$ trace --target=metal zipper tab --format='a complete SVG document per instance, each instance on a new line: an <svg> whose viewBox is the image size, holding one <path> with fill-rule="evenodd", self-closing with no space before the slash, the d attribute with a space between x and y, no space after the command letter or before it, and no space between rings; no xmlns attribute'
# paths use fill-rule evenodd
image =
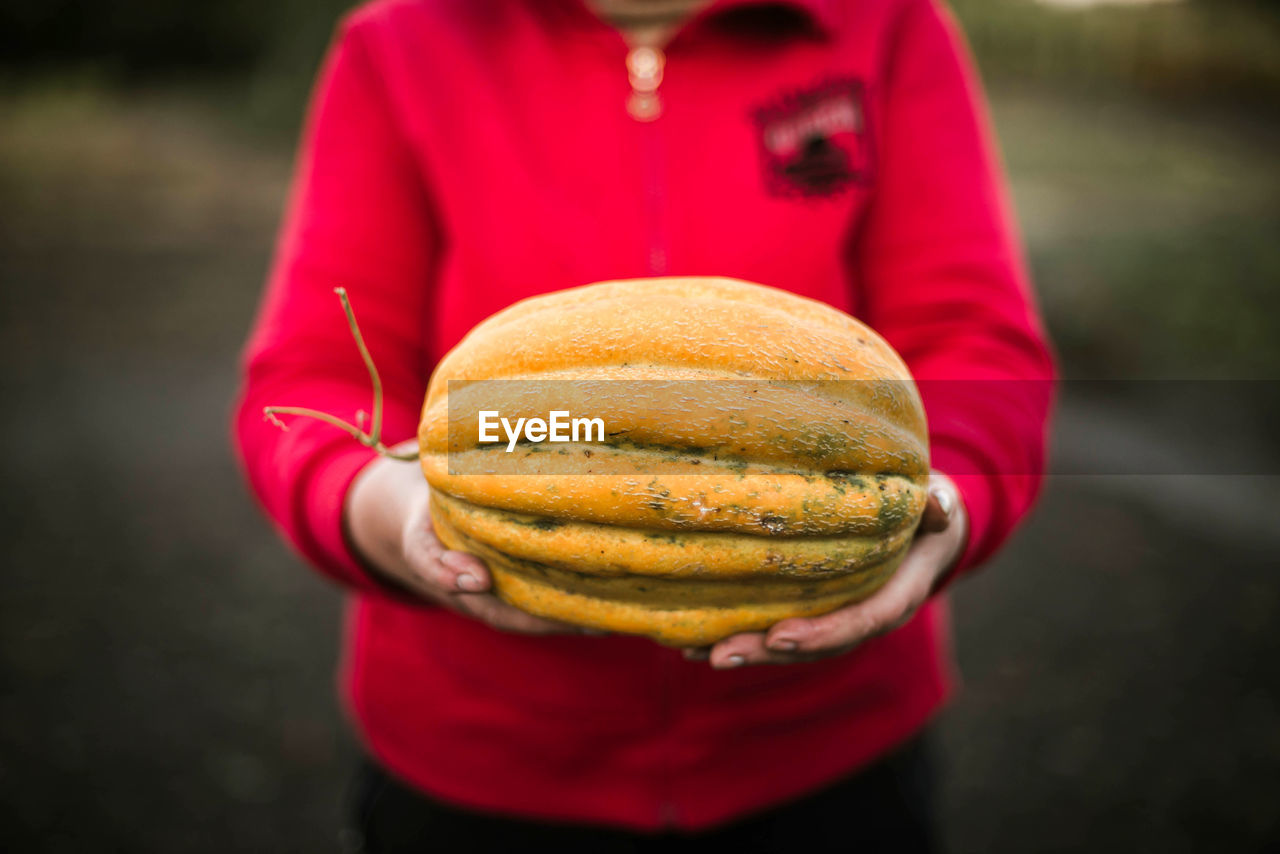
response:
<svg viewBox="0 0 1280 854"><path fill-rule="evenodd" d="M627 102L628 113L637 121L648 122L655 120L661 115L663 105L657 90L662 82L665 57L660 49L647 46L639 46L631 49L628 53L626 59L629 81L632 89Z"/></svg>

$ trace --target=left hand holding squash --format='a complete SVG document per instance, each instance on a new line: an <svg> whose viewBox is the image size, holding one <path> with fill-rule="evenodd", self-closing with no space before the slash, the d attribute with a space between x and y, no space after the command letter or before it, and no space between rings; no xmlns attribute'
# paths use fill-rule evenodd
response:
<svg viewBox="0 0 1280 854"><path fill-rule="evenodd" d="M843 654L869 639L903 625L918 610L962 553L968 537L968 519L958 489L950 478L936 471L930 473L929 498L914 542L892 579L872 597L818 617L786 619L764 632L738 633L707 648L686 650L686 658L708 660L714 668L721 669L760 664L781 664L813 660Z"/></svg>

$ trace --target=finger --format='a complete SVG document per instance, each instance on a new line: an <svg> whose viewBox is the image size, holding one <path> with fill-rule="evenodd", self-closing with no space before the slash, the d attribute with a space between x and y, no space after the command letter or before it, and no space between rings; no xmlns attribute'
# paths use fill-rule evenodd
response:
<svg viewBox="0 0 1280 854"><path fill-rule="evenodd" d="M420 517L411 521L406 550L411 568L423 582L441 591L451 593L455 591L474 593L488 592L492 585L491 576L485 564L477 557L465 552L446 549L436 534L429 515L424 512Z"/></svg>
<svg viewBox="0 0 1280 854"><path fill-rule="evenodd" d="M919 524L919 530L926 533L936 533L946 529L950 521L946 513L943 509L939 498L937 494L930 492L922 515Z"/></svg>
<svg viewBox="0 0 1280 854"><path fill-rule="evenodd" d="M433 533L413 538L405 552L409 567L418 582L437 593L452 593L457 592L478 593L487 592L491 586L491 577L484 563L474 556L463 552L446 550Z"/></svg>
<svg viewBox="0 0 1280 854"><path fill-rule="evenodd" d="M711 650L709 659L713 667L726 669L754 664L787 663L812 660L846 652L868 639L892 630L906 623L928 596L938 573L938 567L947 562L948 538L935 535L949 528L959 502L958 490L946 475L934 472L930 477L930 490L921 532L892 578L882 589L863 602L852 604L825 615L811 618L797 618L781 621L765 633L742 633L719 642Z"/></svg>
<svg viewBox="0 0 1280 854"><path fill-rule="evenodd" d="M731 669L756 662L769 655L764 646L764 632L746 632L731 636L713 645L709 652L708 661L714 669Z"/></svg>
<svg viewBox="0 0 1280 854"><path fill-rule="evenodd" d="M450 597L459 610L486 623L497 630L526 634L581 634L585 631L580 627L531 615L501 601L491 594L457 594Z"/></svg>
<svg viewBox="0 0 1280 854"><path fill-rule="evenodd" d="M789 654L815 654L850 649L870 638L891 630L905 623L927 597L935 574L934 565L937 560L930 538L925 538L912 548L888 584L869 598L817 617L784 619L768 631L764 644L771 652Z"/></svg>
<svg viewBox="0 0 1280 854"><path fill-rule="evenodd" d="M781 651L768 648L765 643L766 634L762 632L737 634L718 643L711 648L708 659L714 669L732 669L740 667L759 665L784 665L816 660L838 654L846 650L834 648L813 653L794 651Z"/></svg>
<svg viewBox="0 0 1280 854"><path fill-rule="evenodd" d="M477 557L466 552L450 550L442 553L440 560L443 575L450 580L449 589L454 589L469 593L479 593L488 592L492 585L491 576L486 565Z"/></svg>
<svg viewBox="0 0 1280 854"><path fill-rule="evenodd" d="M951 523L959 498L957 488L949 478L936 474L931 474L928 499L921 518L920 529L926 533L938 533L947 529Z"/></svg>

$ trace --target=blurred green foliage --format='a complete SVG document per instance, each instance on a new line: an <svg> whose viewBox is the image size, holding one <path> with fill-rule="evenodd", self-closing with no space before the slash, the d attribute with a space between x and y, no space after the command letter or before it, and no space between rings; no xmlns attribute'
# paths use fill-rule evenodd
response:
<svg viewBox="0 0 1280 854"><path fill-rule="evenodd" d="M251 68L277 54L296 52L300 43L322 43L337 15L352 4L352 0L215 0L180 2L158 0L8 0L0 8L0 62L8 66L48 67L79 63L94 64L125 75L142 75L181 69L239 70Z"/></svg>
<svg viewBox="0 0 1280 854"><path fill-rule="evenodd" d="M361 0L111 0L6 0L0 7L0 80L31 77L78 77L99 85L171 85L211 89L244 124L285 138L294 135L313 76L339 16ZM943 0L951 4L966 30L987 81L1014 81L1088 91L1117 86L1166 96L1253 100L1280 96L1280 0L1191 0L1147 6L1096 7L1085 10L1050 8L1032 0Z"/></svg>
<svg viewBox="0 0 1280 854"><path fill-rule="evenodd" d="M114 85L214 83L251 125L290 136L296 128L313 75L339 16L360 0L111 0L8 0L0 5L0 76L75 75ZM1246 98L1280 96L1280 0L1192 0L1148 6L1101 7L1084 10L1049 8L1033 0L949 0L965 27L985 77L990 81L1014 80L1065 89L1092 89L1117 85L1165 95Z"/></svg>
<svg viewBox="0 0 1280 854"><path fill-rule="evenodd" d="M966 30L987 83L1041 300L1068 372L1092 376L1276 376L1280 365L1280 175L1273 152L1280 149L1280 0L1212 0L1068 10L1025 0L949 0ZM5 0L0 12L0 146L22 116L52 116L48 139L63 135L61 123L113 111L126 102L181 104L214 117L219 127L267 137L265 149L279 153L294 139L314 73L337 20L353 0L233 0L175 3L158 0ZM25 174L33 197L42 195L34 164L45 145L32 145L8 173L10 199Z"/></svg>
<svg viewBox="0 0 1280 854"><path fill-rule="evenodd" d="M1265 378L1280 376L1280 177L1273 153L1280 148L1280 118L1253 109L1202 103L1174 104L1126 93L1061 93L1042 86L995 84L989 94L1044 313L1069 375L1090 377Z"/></svg>
<svg viewBox="0 0 1280 854"><path fill-rule="evenodd" d="M1049 8L1031 0L949 0L967 30L986 75L1062 83L1125 80L1142 87L1177 93L1280 92L1280 2L1276 0L1193 0L1149 6L1105 6L1083 10ZM125 79L183 72L242 72L279 79L264 86L304 90L337 17L355 0L210 0L177 3L167 0L8 0L0 6L0 65L10 69L85 66Z"/></svg>
<svg viewBox="0 0 1280 854"><path fill-rule="evenodd" d="M243 118L245 124L291 136L301 119L302 106L320 60L339 17L359 0L118 0L6 0L0 7L0 74L21 89L24 80L62 79L97 86L170 86L204 90Z"/></svg>
<svg viewBox="0 0 1280 854"><path fill-rule="evenodd" d="M1028 0L949 0L965 28L984 75L991 80L1008 79L1076 88L1120 84L1162 94L1246 97L1280 94L1280 2L1269 0L1210 0L1130 6L1101 6L1084 9L1053 8Z"/></svg>

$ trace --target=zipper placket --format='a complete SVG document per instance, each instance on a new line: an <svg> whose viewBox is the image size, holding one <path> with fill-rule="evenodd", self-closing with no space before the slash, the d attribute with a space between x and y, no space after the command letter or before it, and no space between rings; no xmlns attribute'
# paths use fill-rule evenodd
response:
<svg viewBox="0 0 1280 854"><path fill-rule="evenodd" d="M649 46L637 46L630 49L626 56L626 67L631 88L626 105L627 113L639 125L646 213L646 271L649 276L662 276L668 272L668 250L665 232L665 165L659 121L665 109L660 91L667 59L661 49ZM670 662L664 656L660 661L659 681L661 686L659 727L662 732L670 731L674 713L672 692L674 672ZM664 775L658 808L658 819L661 826L669 828L676 825L677 813L671 788L672 769L669 757L664 757Z"/></svg>
<svg viewBox="0 0 1280 854"><path fill-rule="evenodd" d="M647 222L646 271L649 276L664 276L668 270L667 243L664 228L664 207L666 200L662 141L658 122L664 110L660 89L667 61L662 49L649 46L638 46L630 49L626 56L626 68L631 89L626 106L628 114L638 123L644 160L644 190Z"/></svg>

